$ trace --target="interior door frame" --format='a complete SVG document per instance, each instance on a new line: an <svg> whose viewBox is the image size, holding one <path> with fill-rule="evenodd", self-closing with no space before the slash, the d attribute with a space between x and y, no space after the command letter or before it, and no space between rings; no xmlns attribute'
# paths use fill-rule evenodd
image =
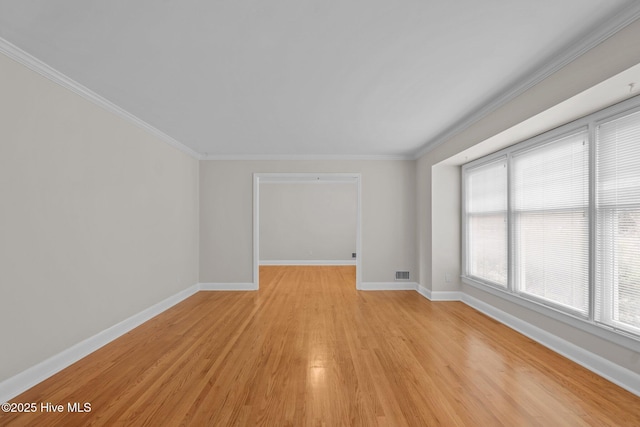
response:
<svg viewBox="0 0 640 427"><path fill-rule="evenodd" d="M253 173L253 281L255 289L259 289L259 251L260 243L259 239L260 231L260 183L355 183L357 191L356 239L356 289L361 289L362 265L362 225L361 216L362 212L361 193L361 173Z"/></svg>

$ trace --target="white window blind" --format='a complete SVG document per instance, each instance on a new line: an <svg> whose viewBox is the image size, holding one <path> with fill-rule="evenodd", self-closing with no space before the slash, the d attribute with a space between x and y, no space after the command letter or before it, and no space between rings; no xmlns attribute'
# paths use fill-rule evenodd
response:
<svg viewBox="0 0 640 427"><path fill-rule="evenodd" d="M496 295L508 295L507 299L556 318L558 312L569 313L571 325L580 317L585 329L610 338L620 344L632 338L635 347L640 340L640 95L546 133L471 162L462 167L464 252L463 281L469 285L481 287Z"/></svg>
<svg viewBox="0 0 640 427"><path fill-rule="evenodd" d="M495 161L467 170L465 174L465 197L467 249L466 254L466 274L503 287L507 287L507 171L506 156Z"/></svg>
<svg viewBox="0 0 640 427"><path fill-rule="evenodd" d="M547 143L514 153L512 159L512 222L514 241L513 247L515 291L522 295L587 317L589 312L589 162L588 134L586 130Z"/></svg>
<svg viewBox="0 0 640 427"><path fill-rule="evenodd" d="M634 333L640 333L640 111L600 124L596 132L597 148L596 167L596 321Z"/></svg>

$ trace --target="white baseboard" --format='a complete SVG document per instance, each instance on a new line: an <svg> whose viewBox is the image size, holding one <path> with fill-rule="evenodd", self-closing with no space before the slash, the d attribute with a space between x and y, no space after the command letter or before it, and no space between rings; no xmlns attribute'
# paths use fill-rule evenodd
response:
<svg viewBox="0 0 640 427"><path fill-rule="evenodd" d="M462 301L467 305L528 337L542 345L563 356L636 395L640 397L640 375L616 364L531 324L463 292L454 292L432 291L418 284L415 290L424 297L432 301Z"/></svg>
<svg viewBox="0 0 640 427"><path fill-rule="evenodd" d="M462 293L457 291L432 291L427 288L417 284L416 291L424 297L432 301L461 301L462 297Z"/></svg>
<svg viewBox="0 0 640 427"><path fill-rule="evenodd" d="M271 266L269 265L278 266L342 266L342 265L355 266L357 261L355 260L263 260L259 261L259 265Z"/></svg>
<svg viewBox="0 0 640 427"><path fill-rule="evenodd" d="M359 290L370 291L384 291L409 290L416 290L418 284L414 282L361 282Z"/></svg>
<svg viewBox="0 0 640 427"><path fill-rule="evenodd" d="M586 350L518 318L496 308L463 292L454 292L432 291L414 282L362 282L360 290L415 290L423 296L433 301L460 301L515 330L640 397L640 375ZM0 383L0 403L6 402L112 341L199 291L231 290L248 291L257 289L254 283L201 283L192 286L93 336Z"/></svg>
<svg viewBox="0 0 640 427"><path fill-rule="evenodd" d="M254 283L198 283L198 289L202 291L253 291L258 289Z"/></svg>
<svg viewBox="0 0 640 427"><path fill-rule="evenodd" d="M12 377L0 382L0 403L6 402L93 352L178 303L198 292L200 286L194 285L144 310L93 336L82 341L63 351Z"/></svg>
<svg viewBox="0 0 640 427"><path fill-rule="evenodd" d="M457 291L432 291L431 293L432 301L461 301L462 297L462 293Z"/></svg>
<svg viewBox="0 0 640 427"><path fill-rule="evenodd" d="M418 284L416 287L416 290L420 295L429 300L431 300L431 290L423 286Z"/></svg>
<svg viewBox="0 0 640 427"><path fill-rule="evenodd" d="M462 292L462 302L513 329L593 372L640 397L640 375L586 350L561 338L507 313L498 309L493 306Z"/></svg>

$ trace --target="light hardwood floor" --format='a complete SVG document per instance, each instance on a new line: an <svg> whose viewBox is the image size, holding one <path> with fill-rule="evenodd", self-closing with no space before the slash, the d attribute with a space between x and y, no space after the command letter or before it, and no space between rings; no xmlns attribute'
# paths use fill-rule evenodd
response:
<svg viewBox="0 0 640 427"><path fill-rule="evenodd" d="M381 292L356 292L353 267L262 267L260 292L200 292L14 399L14 402L91 403L90 414L0 414L0 425L77 425L222 426L231 425L302 426L306 425L523 426L576 426L583 425L640 426L640 399L459 302L430 302L413 291Z"/></svg>

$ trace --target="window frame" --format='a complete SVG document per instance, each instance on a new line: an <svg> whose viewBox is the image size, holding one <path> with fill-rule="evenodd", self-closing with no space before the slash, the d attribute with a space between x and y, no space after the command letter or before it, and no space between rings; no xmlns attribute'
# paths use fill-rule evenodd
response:
<svg viewBox="0 0 640 427"><path fill-rule="evenodd" d="M526 213L547 212L570 213L578 210L575 206L538 210L517 210L512 198L514 192L510 191L510 203L508 207L508 227L511 232L511 237L509 251L511 255L509 266L514 273L510 277L512 292L522 298L530 300L535 303L549 306L561 312L566 312L577 318L588 319L590 308L588 305L586 315L571 307L524 291L517 286L518 281L517 276L522 268L516 265L516 259L518 254L516 242L516 230L519 215ZM587 146L587 190L590 196L589 178L590 174L591 142L589 138L589 126L571 126L552 135L537 142L521 148L514 146L509 155L509 187L512 191L511 185L515 180L515 171L512 162L514 157L525 155L540 148L552 145L566 138L576 135L585 135ZM592 253L590 235L591 223L590 200L588 196L587 205L581 208L587 216L587 288L590 293L590 254Z"/></svg>
<svg viewBox="0 0 640 427"><path fill-rule="evenodd" d="M599 125L640 111L640 94L631 98L530 138L515 142L509 146L467 163L461 166L461 279L464 284L471 286L544 315L640 353L640 331L636 333L597 321L595 313L596 299L596 218L596 130ZM553 303L524 294L515 289L514 246L514 213L512 197L512 185L513 179L512 154L527 151L586 129L588 148L588 204L587 208L588 222L588 308L586 316ZM498 286L488 281L467 274L468 260L466 194L466 172L506 156L507 167L507 231L508 235L507 264L507 287Z"/></svg>
<svg viewBox="0 0 640 427"><path fill-rule="evenodd" d="M597 176L598 148L596 142L598 126L600 126L636 113L640 113L640 102L636 102L634 106L620 111L616 111L606 116L595 119L592 123L592 130L594 143L591 152L591 159L592 163L591 168L592 185L590 188L592 191L593 200L590 200L592 213L592 228L593 236L592 240L593 254L592 276L593 288L593 302L592 306L593 314L592 318L594 323L602 327L611 329L617 332L634 337L640 341L640 326L631 325L615 320L609 310L605 309L609 316L608 323L604 321L599 320L596 313L598 301L595 301L595 297L598 291L596 288L598 255L596 251L599 239L598 232L599 208L597 200ZM600 292L609 300L612 297L606 293L611 284L600 284L604 290ZM629 208L634 208L640 211L640 202L630 204L625 207ZM607 209L613 212L618 212L621 210L611 205ZM630 101L640 98L640 94L629 100Z"/></svg>
<svg viewBox="0 0 640 427"><path fill-rule="evenodd" d="M470 170L484 167L491 164L500 162L503 158L506 164L507 184L507 203L506 216L508 225L509 205L509 162L509 158L505 155L490 155L482 158L484 161L476 163L474 161L472 167L465 169ZM471 275L467 276L475 280L497 289L507 289L510 285L510 266L508 261L509 257L509 247L510 231L507 225L507 282L505 287L499 284L482 278L478 276ZM466 221L468 217L467 208L467 202L466 193L462 192L463 195L461 203L463 216L463 225L461 233L462 238L466 245L469 235L468 225ZM466 250L462 250L462 261L463 267L462 271L466 273L469 266L469 258ZM463 173L462 189L466 187L466 177Z"/></svg>

